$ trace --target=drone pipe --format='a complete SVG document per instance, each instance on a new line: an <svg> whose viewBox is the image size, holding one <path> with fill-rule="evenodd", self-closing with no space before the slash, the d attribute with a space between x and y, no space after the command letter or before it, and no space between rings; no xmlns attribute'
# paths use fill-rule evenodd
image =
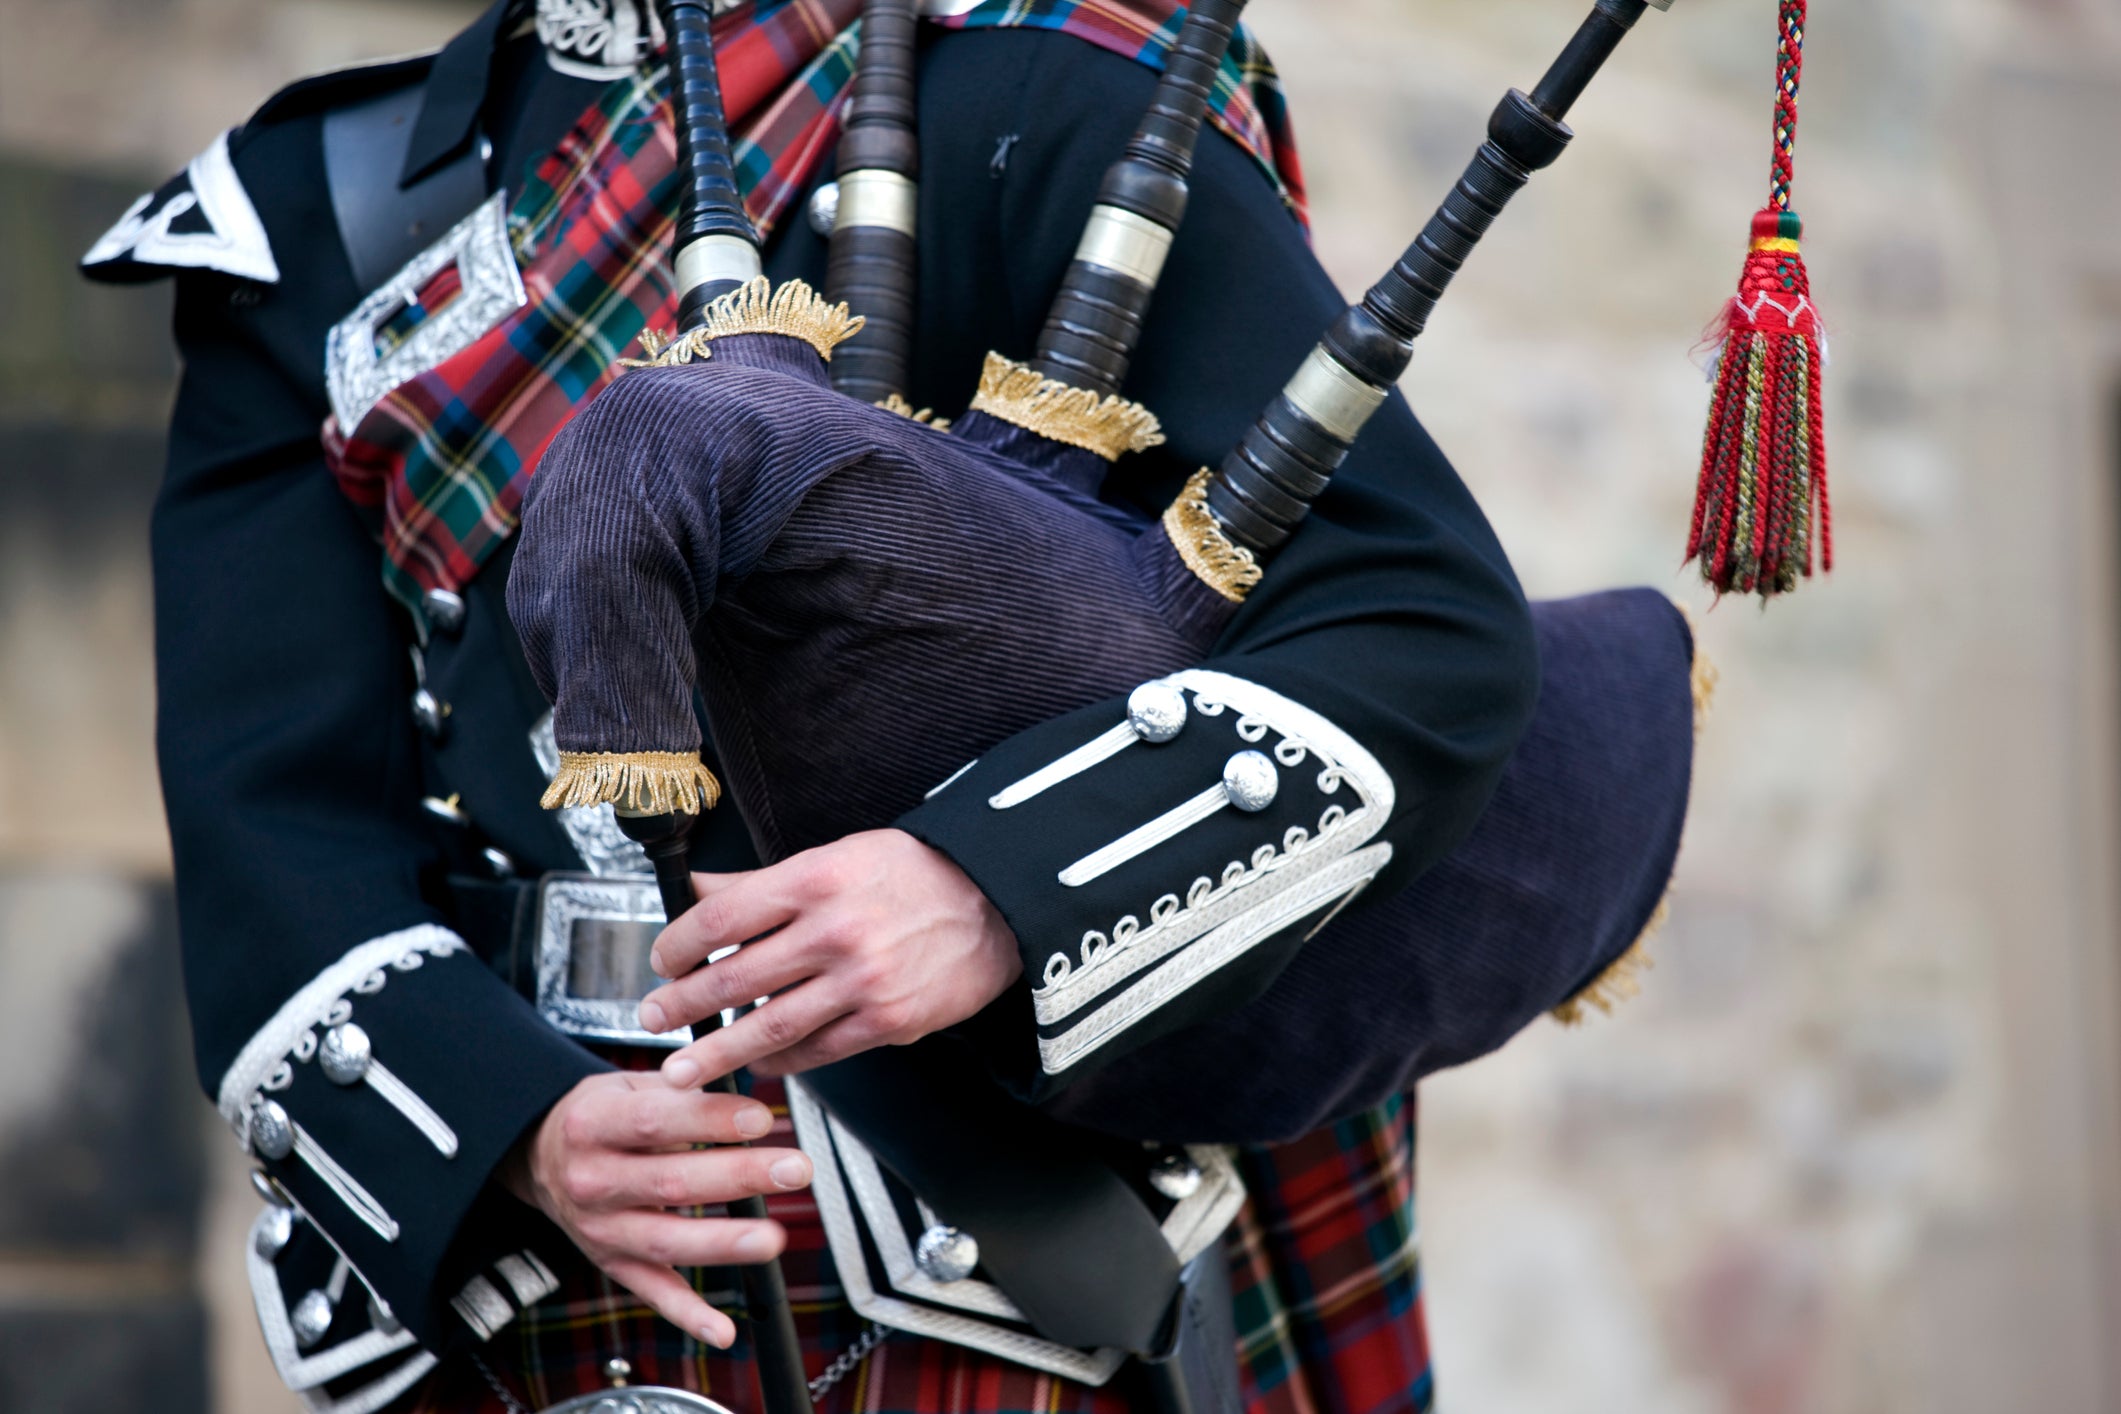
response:
<svg viewBox="0 0 2121 1414"><path fill-rule="evenodd" d="M830 372L835 389L865 402L880 403L904 392L910 364L916 280L916 230L918 159L915 110L914 48L917 19L915 0L866 0L861 21L861 45L838 156L838 206L828 254L827 301L846 303L866 320L863 329L835 349Z"/></svg>
<svg viewBox="0 0 2121 1414"><path fill-rule="evenodd" d="M1444 202L1392 269L1337 321L1209 481L1206 496L1209 511L1231 541L1262 556L1283 544L1314 502L1371 416L1411 362L1413 347L1436 304L1495 218L1533 173L1555 162L1573 136L1563 117L1650 3L1667 9L1671 0L1597 0L1596 8L1529 96L1513 88L1492 115L1487 139Z"/></svg>
<svg viewBox="0 0 2121 1414"><path fill-rule="evenodd" d="M681 334L703 323L707 304L762 274L759 239L745 209L733 166L712 40L710 0L658 0L667 37L681 200L674 242L674 264L679 301L677 327Z"/></svg>
<svg viewBox="0 0 2121 1414"><path fill-rule="evenodd" d="M1195 0L1171 49L1150 106L1120 160L1107 171L1081 241L1039 337L1031 367L1046 378L1108 396L1117 395L1125 379L1157 281L1188 201L1187 184L1208 99L1246 0Z"/></svg>

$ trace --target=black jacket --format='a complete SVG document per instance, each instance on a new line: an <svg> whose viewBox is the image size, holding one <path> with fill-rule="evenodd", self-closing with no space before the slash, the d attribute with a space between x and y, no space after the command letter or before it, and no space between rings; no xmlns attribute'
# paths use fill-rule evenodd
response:
<svg viewBox="0 0 2121 1414"><path fill-rule="evenodd" d="M463 938L468 879L583 867L566 831L536 804L544 782L529 739L546 706L529 679L502 604L505 552L467 587L464 620L416 652L409 620L380 590L378 546L325 468L317 435L326 415L324 333L364 295L340 238L321 154L324 114L424 78L425 60L298 84L134 211L87 262L99 278L179 277L175 333L185 364L153 534L162 765L200 1076L234 1128L404 1325L405 1379L417 1378L410 1338L434 1350L479 1322L472 1286L535 1300L542 1247L564 1239L487 1182L499 1159L563 1092L606 1062L550 1028ZM1395 787L1378 890L1401 886L1458 842L1476 819L1532 707L1538 674L1526 607L1501 548L1444 457L1397 394L1367 429L1330 493L1230 631L1243 648L1208 665L1325 719L1364 747ZM1027 31L925 33L921 69L921 285L913 402L960 411L988 350L1027 354L1105 168L1148 100L1152 71L1074 40ZM1344 304L1267 179L1235 145L1204 137L1191 199L1127 392L1160 415L1170 443L1120 466L1112 494L1161 508L1191 471L1220 459ZM1089 932L1227 865L1234 842L1202 830L1085 889L1061 889L1050 867L1055 850L1123 834L1165 806L1143 793L1218 775L1230 744L1203 731L1160 758L1154 783L1121 774L1000 820L971 792L946 792L902 823L962 864L1020 933L1031 978ZM549 72L527 39L501 50L481 112L497 147L486 182L511 188L597 87ZM1263 947L1099 1043L1111 1056L1255 995L1287 949ZM375 1058L446 1125L454 1145L439 1144L374 1084L334 1085L315 1058L316 1036L350 1014L372 1039ZM823 280L824 241L793 218L768 250L769 274ZM1051 760L1083 739L1081 715L1024 733L997 754L1012 763ZM750 854L732 811L711 814L696 846L702 863L742 868ZM264 1099L302 1132L284 1158L253 1116ZM447 715L424 732L408 707L422 686ZM422 802L454 799L471 823L448 824ZM335 1181L303 1158L305 1142L340 1171ZM1276 839L1295 817L1256 822Z"/></svg>

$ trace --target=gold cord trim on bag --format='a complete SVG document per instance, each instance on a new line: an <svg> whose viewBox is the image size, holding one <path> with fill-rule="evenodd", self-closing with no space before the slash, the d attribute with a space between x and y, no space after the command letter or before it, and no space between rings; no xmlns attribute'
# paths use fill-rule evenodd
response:
<svg viewBox="0 0 2121 1414"><path fill-rule="evenodd" d="M947 432L951 425L951 420L935 416L932 408L915 409L910 402L899 393L893 393L873 405L882 410L934 429Z"/></svg>
<svg viewBox="0 0 2121 1414"><path fill-rule="evenodd" d="M1241 603L1264 576L1253 550L1231 543L1206 504L1206 490L1212 474L1205 468L1196 473L1162 516L1163 529L1183 562L1200 580L1232 603Z"/></svg>
<svg viewBox="0 0 2121 1414"><path fill-rule="evenodd" d="M1586 987L1550 1011L1550 1015L1564 1026L1577 1026L1586 1019L1587 1009L1593 1007L1609 1016L1619 1004L1641 993L1642 975L1656 965L1647 948L1652 938L1662 927L1669 916L1672 884L1668 879L1665 892L1644 928L1629 948ZM1700 647L1697 621L1688 606L1675 604L1688 625L1693 652L1690 674L1694 737L1698 743L1711 710L1719 676L1717 669Z"/></svg>
<svg viewBox="0 0 2121 1414"><path fill-rule="evenodd" d="M1165 440L1157 417L1140 404L1078 388L1044 377L1027 366L989 352L971 408L1062 443L1090 451L1107 460L1162 444Z"/></svg>
<svg viewBox="0 0 2121 1414"><path fill-rule="evenodd" d="M847 303L829 304L803 280L791 280L774 289L763 275L712 301L707 307L703 324L667 342L660 332L644 329L639 338L647 359L618 361L622 367L676 366L710 358L712 340L740 334L779 334L808 342L828 364L836 347L866 326L864 317L852 314Z"/></svg>
<svg viewBox="0 0 2121 1414"><path fill-rule="evenodd" d="M562 751L559 768L540 801L545 809L591 807L611 802L632 814L699 813L719 802L721 785L695 752L645 752L615 753Z"/></svg>

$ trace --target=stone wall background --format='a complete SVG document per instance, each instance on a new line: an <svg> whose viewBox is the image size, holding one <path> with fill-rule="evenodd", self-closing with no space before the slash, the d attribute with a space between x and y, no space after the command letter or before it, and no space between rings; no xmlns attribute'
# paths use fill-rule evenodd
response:
<svg viewBox="0 0 2121 1414"><path fill-rule="evenodd" d="M1765 181L1774 21L1768 0L1681 0L1649 18L1576 112L1577 146L1518 200L1439 312L1406 387L1484 501L1535 594L1651 582L1693 606L1723 678L1670 920L1642 998L1574 1033L1542 1023L1496 1056L1425 1086L1422 1183L1430 1307L1447 1412L2121 1410L2121 1025L2117 1025L2116 480L2121 464L2121 4L2114 0L1822 0L1814 9L1796 187L1817 294L1835 333L1828 392L1842 569L1769 611L1709 600L1678 566L1706 391L1687 348L1731 288ZM239 1286L243 1168L189 1079L153 769L145 527L170 384L165 295L86 288L67 266L117 211L295 74L438 42L473 6L347 0L0 0L0 359L0 1408L284 1411ZM1382 270L1460 169L1502 89L1531 83L1582 14L1582 0L1260 0L1254 18L1285 72L1312 179L1320 257L1351 294Z"/></svg>

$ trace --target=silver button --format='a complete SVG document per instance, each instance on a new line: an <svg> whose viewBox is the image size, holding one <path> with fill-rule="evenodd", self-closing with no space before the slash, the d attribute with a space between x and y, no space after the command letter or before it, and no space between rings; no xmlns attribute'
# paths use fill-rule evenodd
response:
<svg viewBox="0 0 2121 1414"><path fill-rule="evenodd" d="M812 230L820 236L829 238L833 234L836 223L840 192L838 182L826 182L814 191L807 206L807 217Z"/></svg>
<svg viewBox="0 0 2121 1414"><path fill-rule="evenodd" d="M1127 709L1129 722L1141 740L1154 744L1168 742L1178 735L1186 723L1188 712L1184 692L1168 683L1152 682L1137 687L1128 698Z"/></svg>
<svg viewBox="0 0 2121 1414"><path fill-rule="evenodd" d="M1233 755L1226 763L1223 774L1223 784L1231 804L1242 811L1255 812L1263 810L1272 803L1278 792L1278 773L1273 761L1261 752L1248 750Z"/></svg>
<svg viewBox="0 0 2121 1414"><path fill-rule="evenodd" d="M447 635L455 635L462 629L466 615L466 602L460 594L447 589L435 588L424 592L422 603L427 619L433 628Z"/></svg>
<svg viewBox="0 0 2121 1414"><path fill-rule="evenodd" d="M461 806L459 796L453 795L447 798L432 796L424 797L421 803L422 809L432 818L455 827L468 827L472 819Z"/></svg>
<svg viewBox="0 0 2121 1414"><path fill-rule="evenodd" d="M366 1074L372 1061L372 1041L363 1027L350 1022L332 1028L326 1033L319 1051L320 1066L327 1078L337 1085L350 1085L360 1082Z"/></svg>
<svg viewBox="0 0 2121 1414"><path fill-rule="evenodd" d="M297 1302L290 1313L291 1322L297 1346L306 1349L316 1345L328 1331L333 1319L334 1312L330 1297L322 1289L312 1289Z"/></svg>
<svg viewBox="0 0 2121 1414"><path fill-rule="evenodd" d="M1199 1190L1203 1181L1203 1175L1198 1165L1184 1152L1174 1152L1163 1157L1150 1169L1149 1180L1151 1187L1161 1195L1176 1202L1190 1198Z"/></svg>
<svg viewBox="0 0 2121 1414"><path fill-rule="evenodd" d="M613 1387L625 1387L634 1371L630 1362L623 1358L615 1357L606 1361L603 1370L604 1375Z"/></svg>
<svg viewBox="0 0 2121 1414"><path fill-rule="evenodd" d="M292 1200L278 1182L261 1168L251 1170L250 1179L254 1191L266 1202L277 1207L291 1209L293 1205Z"/></svg>
<svg viewBox="0 0 2121 1414"><path fill-rule="evenodd" d="M413 695L411 709L416 723L429 738L439 742L444 734L449 709L426 687L422 686Z"/></svg>
<svg viewBox="0 0 2121 1414"><path fill-rule="evenodd" d="M282 1106L272 1100L260 1099L254 1103L250 1113L249 1134L252 1150L263 1157L272 1160L284 1159L293 1151L294 1138L292 1121Z"/></svg>
<svg viewBox="0 0 2121 1414"><path fill-rule="evenodd" d="M368 1299L368 1310L371 1326L378 1332L386 1336L396 1336L402 1329L401 1324L395 1317L390 1308L371 1292Z"/></svg>
<svg viewBox="0 0 2121 1414"><path fill-rule="evenodd" d="M482 850L482 857L497 878L508 879L516 877L517 867L511 856L497 848L489 846Z"/></svg>
<svg viewBox="0 0 2121 1414"><path fill-rule="evenodd" d="M254 1233L253 1245L258 1257L270 1262L286 1247L292 1236L295 1218L291 1210L274 1204L267 1208Z"/></svg>
<svg viewBox="0 0 2121 1414"><path fill-rule="evenodd" d="M948 1283L963 1280L972 1274L979 1262L979 1246L972 1236L954 1227L938 1224L924 1231L916 1246L915 1256L917 1267L935 1281Z"/></svg>

